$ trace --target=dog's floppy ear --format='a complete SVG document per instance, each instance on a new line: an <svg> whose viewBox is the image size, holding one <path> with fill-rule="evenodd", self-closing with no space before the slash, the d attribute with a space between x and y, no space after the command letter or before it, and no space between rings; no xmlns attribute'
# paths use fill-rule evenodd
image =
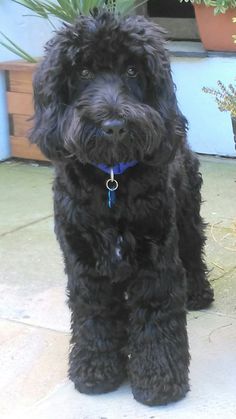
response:
<svg viewBox="0 0 236 419"><path fill-rule="evenodd" d="M136 17L135 32L135 38L132 43L142 45L142 58L148 78L148 100L159 114L164 122L166 134L155 155L150 156L150 161L157 162L167 162L173 159L178 148L181 144L186 135L187 126L187 122L185 118L179 110L175 93L176 89L172 79L172 77L169 60L169 54L167 50L165 38L166 32L155 23L141 17Z"/></svg>
<svg viewBox="0 0 236 419"><path fill-rule="evenodd" d="M67 123L67 112L66 99L67 89L66 52L66 46L63 42L63 32L56 35L46 46L46 52L44 60L40 63L36 71L33 82L34 92L34 104L35 110L34 119L34 124L29 136L32 143L37 144L46 157L50 159L59 159L66 156L66 152L63 146L63 132L65 132L65 127Z"/></svg>
<svg viewBox="0 0 236 419"><path fill-rule="evenodd" d="M186 136L187 122L185 118L179 110L176 97L176 88L173 82L169 60L169 55L165 43L165 32L157 25L149 21L149 24L146 35L150 38L146 45L146 54L147 64L150 80L150 90L153 102L153 105L160 115L165 123L166 132L166 136L161 143L157 153L153 158L163 163L171 161L174 157L178 148Z"/></svg>

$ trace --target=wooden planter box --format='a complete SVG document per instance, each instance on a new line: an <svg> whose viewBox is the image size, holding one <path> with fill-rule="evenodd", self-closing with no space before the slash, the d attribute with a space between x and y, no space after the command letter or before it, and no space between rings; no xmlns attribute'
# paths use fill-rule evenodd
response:
<svg viewBox="0 0 236 419"><path fill-rule="evenodd" d="M33 95L32 78L37 64L32 64L22 61L12 61L10 62L0 63L0 71L4 70L6 74L6 84L7 88L6 90L8 109L10 133L11 156L13 157L45 161L47 160L36 145L31 144L27 138L28 132L33 123L29 120L32 116L34 111L33 106Z"/></svg>

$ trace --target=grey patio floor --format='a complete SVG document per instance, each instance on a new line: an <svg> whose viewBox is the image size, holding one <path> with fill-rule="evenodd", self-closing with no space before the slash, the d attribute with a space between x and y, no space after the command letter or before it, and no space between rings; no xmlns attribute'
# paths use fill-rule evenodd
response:
<svg viewBox="0 0 236 419"><path fill-rule="evenodd" d="M128 382L115 392L99 396L90 396L82 395L75 391L72 384L67 378L67 358L69 346L69 314L66 304L65 286L66 280L64 275L61 255L53 233L51 186L53 174L52 168L15 162L4 163L0 164L0 253L1 257L0 266L0 363L1 367L0 388L0 418L49 419L172 419L205 418L209 419L236 418L236 160L201 157L204 182L203 194L204 202L202 212L209 225L206 251L208 265L211 270L210 277L215 290L215 302L210 310L191 313L187 317L192 360L190 369L191 391L183 401L164 407L146 407L134 401Z"/></svg>

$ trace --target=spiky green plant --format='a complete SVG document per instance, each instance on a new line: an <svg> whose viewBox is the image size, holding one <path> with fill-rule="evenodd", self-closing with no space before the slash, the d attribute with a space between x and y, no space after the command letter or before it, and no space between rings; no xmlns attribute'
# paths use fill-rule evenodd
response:
<svg viewBox="0 0 236 419"><path fill-rule="evenodd" d="M179 0L180 3L185 2L189 2L197 4L203 4L206 6L210 7L214 7L214 13L215 15L219 14L224 13L229 9L232 8L236 8L236 0Z"/></svg>
<svg viewBox="0 0 236 419"><path fill-rule="evenodd" d="M18 56L24 60L28 62L33 63L37 62L37 60L16 44L0 31L0 33L2 36L6 41L7 42L1 41L0 40L0 45L4 46L6 48L10 51Z"/></svg>
<svg viewBox="0 0 236 419"><path fill-rule="evenodd" d="M121 14L125 14L133 10L137 7L145 3L148 0L140 0L138 3L134 0L66 0L43 0L45 1L37 0L12 0L12 1L21 5L35 13L35 15L45 19L49 19L51 17L55 17L65 22L72 23L76 17L80 14L88 15L91 10L96 7L98 8L103 7L111 11L116 12Z"/></svg>
<svg viewBox="0 0 236 419"><path fill-rule="evenodd" d="M21 5L28 10L33 13L33 15L47 20L52 26L54 26L51 19L56 18L64 22L71 23L74 21L79 14L88 15L93 8L102 8L123 15L129 12L132 13L135 8L144 4L148 0L142 0L138 1L134 0L53 0L10 0ZM10 40L7 36L0 32L4 39L4 41L0 40L0 44L23 59L29 62L36 62L37 60L30 55L14 42Z"/></svg>
<svg viewBox="0 0 236 419"><path fill-rule="evenodd" d="M236 117L236 83L234 86L232 83L227 86L226 86L219 80L217 81L218 89L209 88L207 87L203 87L203 91L206 93L211 94L214 98L220 111L223 112L230 112L230 113L232 117Z"/></svg>
<svg viewBox="0 0 236 419"><path fill-rule="evenodd" d="M92 8L96 7L100 7L104 4L104 0L88 0L84 1L80 0L59 0L55 1L47 0L42 1L38 0L12 0L13 2L21 5L33 12L37 16L48 20L51 17L55 17L65 22L71 23L76 17L80 12L87 15Z"/></svg>

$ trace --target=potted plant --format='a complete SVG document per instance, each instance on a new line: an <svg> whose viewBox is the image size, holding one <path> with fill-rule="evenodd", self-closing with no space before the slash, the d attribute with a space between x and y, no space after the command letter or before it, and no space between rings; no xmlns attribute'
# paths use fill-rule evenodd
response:
<svg viewBox="0 0 236 419"><path fill-rule="evenodd" d="M233 20L236 10L236 0L179 0L180 3L185 2L190 2L194 5L196 19L201 39L204 46L207 50L218 51L236 51L236 44L232 43L232 38L234 31Z"/></svg>
<svg viewBox="0 0 236 419"><path fill-rule="evenodd" d="M231 37L233 38L233 41L236 45L236 35L235 34ZM233 23L236 23L236 17L235 17L232 19Z"/></svg>
<svg viewBox="0 0 236 419"><path fill-rule="evenodd" d="M230 112L233 130L234 136L235 148L236 150L236 83L234 86L232 83L227 86L225 86L219 79L217 83L218 87L218 88L214 89L214 88L203 87L203 91L206 93L213 95L218 107L221 112Z"/></svg>
<svg viewBox="0 0 236 419"><path fill-rule="evenodd" d="M0 63L0 71L3 70L6 76L8 112L9 117L11 156L15 157L38 160L46 160L36 145L30 144L27 138L28 132L32 124L30 120L33 114L33 93L32 80L38 59L30 55L14 42L5 35L0 32L2 36L2 40L0 40L0 44L8 49L23 60ZM11 0L23 6L35 15L47 20L54 30L53 18L57 18L62 22L72 23L76 18L78 14L89 14L90 10L96 7L104 7L110 10L124 14L145 3L145 0L56 0L53 2L50 0Z"/></svg>

